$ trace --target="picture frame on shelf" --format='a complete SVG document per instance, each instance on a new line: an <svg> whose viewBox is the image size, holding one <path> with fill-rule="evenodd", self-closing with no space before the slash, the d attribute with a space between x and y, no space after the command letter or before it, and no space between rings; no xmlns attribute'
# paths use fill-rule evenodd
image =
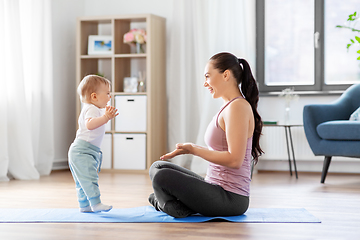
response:
<svg viewBox="0 0 360 240"><path fill-rule="evenodd" d="M112 54L112 47L113 49L112 40L112 36L104 35L89 35L88 40L88 55L101 55Z"/></svg>

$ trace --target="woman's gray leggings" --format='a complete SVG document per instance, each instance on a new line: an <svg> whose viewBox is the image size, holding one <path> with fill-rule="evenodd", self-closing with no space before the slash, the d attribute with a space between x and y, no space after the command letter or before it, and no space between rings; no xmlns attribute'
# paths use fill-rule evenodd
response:
<svg viewBox="0 0 360 240"><path fill-rule="evenodd" d="M229 216L242 215L248 209L249 203L249 197L240 195L229 191L224 190L221 186L209 183L204 180L204 178L189 170L172 163L164 161L158 161L153 163L150 169L149 174L152 181L155 196L161 206L164 206L167 201L172 200L178 200L194 212L199 213L205 216Z"/></svg>

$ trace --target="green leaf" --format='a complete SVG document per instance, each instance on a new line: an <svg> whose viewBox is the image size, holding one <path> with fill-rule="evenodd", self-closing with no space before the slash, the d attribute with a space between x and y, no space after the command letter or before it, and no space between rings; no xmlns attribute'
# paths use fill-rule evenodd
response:
<svg viewBox="0 0 360 240"><path fill-rule="evenodd" d="M356 52L360 54L360 50L359 50Z"/></svg>
<svg viewBox="0 0 360 240"><path fill-rule="evenodd" d="M355 35L355 39L360 43L360 37L356 36Z"/></svg>
<svg viewBox="0 0 360 240"><path fill-rule="evenodd" d="M346 20L348 21L352 21L356 20L356 12L353 13L355 14L350 14L348 19Z"/></svg>
<svg viewBox="0 0 360 240"><path fill-rule="evenodd" d="M352 39L349 40L353 43L354 43L356 42Z"/></svg>
<svg viewBox="0 0 360 240"><path fill-rule="evenodd" d="M356 59L359 60L360 60L360 56Z"/></svg>
<svg viewBox="0 0 360 240"><path fill-rule="evenodd" d="M347 44L347 49L349 49L352 44Z"/></svg>

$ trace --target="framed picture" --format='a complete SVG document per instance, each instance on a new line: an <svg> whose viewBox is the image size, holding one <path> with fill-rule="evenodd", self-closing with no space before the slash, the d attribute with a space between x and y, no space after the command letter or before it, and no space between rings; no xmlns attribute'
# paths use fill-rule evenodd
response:
<svg viewBox="0 0 360 240"><path fill-rule="evenodd" d="M88 55L111 54L112 52L112 36L93 35L89 35L88 40Z"/></svg>

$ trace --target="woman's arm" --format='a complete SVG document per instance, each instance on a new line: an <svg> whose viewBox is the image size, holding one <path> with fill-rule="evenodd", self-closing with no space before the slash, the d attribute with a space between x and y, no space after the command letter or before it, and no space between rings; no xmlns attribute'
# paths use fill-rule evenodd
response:
<svg viewBox="0 0 360 240"><path fill-rule="evenodd" d="M251 122L250 118L253 118L252 112L250 107L246 101L239 101L239 100L231 103L222 113L219 119L220 125L226 133L228 147L228 151L213 151L203 147L190 143L177 144L174 151L161 157L162 160L166 160L182 154L192 154L200 157L210 162L232 168L240 168L243 162L245 156L248 137L252 135L253 129L250 129Z"/></svg>

